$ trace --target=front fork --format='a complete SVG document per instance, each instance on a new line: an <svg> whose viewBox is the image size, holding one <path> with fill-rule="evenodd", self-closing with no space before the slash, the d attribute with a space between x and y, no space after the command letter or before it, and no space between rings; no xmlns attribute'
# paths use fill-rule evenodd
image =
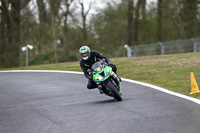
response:
<svg viewBox="0 0 200 133"><path fill-rule="evenodd" d="M120 80L118 76L113 72L112 71L112 75L114 79L118 86L120 85Z"/></svg>
<svg viewBox="0 0 200 133"><path fill-rule="evenodd" d="M121 83L119 78L113 71L110 76L112 76L107 80L111 80L111 81L116 88L118 89L120 95L121 93ZM102 83L97 84L98 86L98 88L101 94L104 92L104 93L108 93L109 95L109 90L107 89L107 85L106 87L104 82Z"/></svg>

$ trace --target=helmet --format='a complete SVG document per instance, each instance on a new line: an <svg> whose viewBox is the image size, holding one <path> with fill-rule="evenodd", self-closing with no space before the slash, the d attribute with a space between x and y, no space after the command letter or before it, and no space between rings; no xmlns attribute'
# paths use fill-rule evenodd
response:
<svg viewBox="0 0 200 133"><path fill-rule="evenodd" d="M79 50L79 52L81 56L82 59L84 60L88 60L90 56L90 48L87 46L82 46Z"/></svg>

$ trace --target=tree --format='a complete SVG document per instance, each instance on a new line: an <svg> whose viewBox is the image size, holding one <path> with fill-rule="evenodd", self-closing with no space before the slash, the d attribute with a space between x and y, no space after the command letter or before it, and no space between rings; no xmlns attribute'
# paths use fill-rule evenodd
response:
<svg viewBox="0 0 200 133"><path fill-rule="evenodd" d="M1 19L0 24L0 67L4 67L2 68L10 66L9 60L8 57L9 57L7 52L5 51L9 51L6 49L8 49L7 44L8 44L7 40L8 42L7 33L7 29L10 24L9 25L7 24L10 23L10 19L8 16L9 16L8 6L8 2L5 0L1 0L0 11L0 21ZM5 28L5 25L7 25L7 28Z"/></svg>
<svg viewBox="0 0 200 133"><path fill-rule="evenodd" d="M88 14L91 9L92 2L90 1L88 10L85 11L85 6L83 0L82 1L78 0L79 3L81 7L81 11L82 23L82 27L79 27L83 34L83 39L86 43L87 39L87 27L86 23L87 19L86 19Z"/></svg>
<svg viewBox="0 0 200 133"><path fill-rule="evenodd" d="M163 0L158 0L157 16L157 37L158 41L162 41L162 20L163 14L162 16L163 12Z"/></svg>
<svg viewBox="0 0 200 133"><path fill-rule="evenodd" d="M57 1L53 0L49 0L50 9L51 13L51 27L53 40L54 56L55 62L58 62L57 53L57 41L58 35L57 37L58 32L56 33L57 24L58 26L60 22L60 19L58 17L58 13L60 8L61 0L55 0Z"/></svg>
<svg viewBox="0 0 200 133"><path fill-rule="evenodd" d="M16 0L18 1L12 0L9 1L5 0L1 0L1 18L0 23L1 21L1 31L2 35L0 38L1 39L0 42L1 42L0 47L2 48L1 63L1 67L18 67L20 62L20 58L21 42L21 15L20 13L23 8L26 7L30 0Z"/></svg>
<svg viewBox="0 0 200 133"><path fill-rule="evenodd" d="M122 55L126 53L122 50L125 43L126 44L127 44L128 36L129 33L127 32L128 28L125 27L129 27L128 26L127 19L128 21L127 5L128 5L127 1L123 1L123 2L119 4L114 2L110 2L110 0L107 4L108 6L100 12L94 16L93 20L95 33L96 33L96 36L98 43L97 45L99 46L98 48L106 55L112 57L122 56ZM109 49L109 52L105 52L108 51Z"/></svg>
<svg viewBox="0 0 200 133"><path fill-rule="evenodd" d="M139 20L141 19L145 20L143 19L146 19L146 8L145 10L146 4L146 0L138 0L137 5L136 3L135 16L135 35L134 40L136 44L139 43L140 43L139 36L140 24Z"/></svg>
<svg viewBox="0 0 200 133"><path fill-rule="evenodd" d="M20 48L20 24L21 20L20 16L21 4L21 0L17 1L6 1L3 0L1 1L2 5L2 21L3 19L2 28L3 28L2 31L4 30L5 34L4 32L5 38L5 42L2 44L0 45L6 45L5 43L6 41L8 46L3 46L3 48L5 51L3 56L5 56L2 58L7 58L9 61L10 62L5 64L9 66L7 67L17 67L19 66ZM9 53L9 54L7 53L8 51ZM6 29L5 27L6 25ZM8 57L5 57L6 56Z"/></svg>
<svg viewBox="0 0 200 133"><path fill-rule="evenodd" d="M64 53L65 53L64 56L66 56L66 59L69 59L69 51L68 53L69 49L69 44L70 46L69 37L69 27L68 20L71 13L72 15L72 10L71 12L70 7L74 1L75 0L65 0L63 1L66 9L66 11L63 11L64 22L63 33L63 39L64 47L63 45Z"/></svg>
<svg viewBox="0 0 200 133"><path fill-rule="evenodd" d="M48 23L47 13L48 15L46 8L46 4L44 0L37 0L38 9L39 13L39 19L41 24L44 23Z"/></svg>
<svg viewBox="0 0 200 133"><path fill-rule="evenodd" d="M182 0L183 2L183 7L182 11L183 15L182 14L183 19L182 17L184 23L185 23L184 29L185 29L186 36L187 38L191 38L196 36L196 31L197 33L196 28L197 21L198 5L198 1L196 0Z"/></svg>
<svg viewBox="0 0 200 133"><path fill-rule="evenodd" d="M133 36L133 12L134 8L133 4L133 0L128 0L128 45L132 46L133 44L132 40Z"/></svg>

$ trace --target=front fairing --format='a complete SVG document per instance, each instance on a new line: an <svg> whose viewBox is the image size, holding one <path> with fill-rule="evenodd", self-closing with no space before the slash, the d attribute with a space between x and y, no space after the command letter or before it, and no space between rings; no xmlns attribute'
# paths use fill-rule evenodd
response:
<svg viewBox="0 0 200 133"><path fill-rule="evenodd" d="M92 67L93 71L93 82L94 80L97 84L101 84L99 83L102 82L109 78L110 76L111 74L112 76L112 68L108 66L105 66L107 65L100 63L102 64L98 63L97 64L95 63L96 64Z"/></svg>
<svg viewBox="0 0 200 133"><path fill-rule="evenodd" d="M109 93L109 88L107 88L106 83L109 81L116 85L116 88L121 96L121 82L119 80L117 75L113 72L111 67L107 66L103 63L99 61L100 62L96 62L92 67L93 81L94 81L103 88L104 88L104 91L101 90L103 93L109 96L111 96L113 95ZM115 82L116 78L118 81L118 83L119 84L116 84L117 82Z"/></svg>

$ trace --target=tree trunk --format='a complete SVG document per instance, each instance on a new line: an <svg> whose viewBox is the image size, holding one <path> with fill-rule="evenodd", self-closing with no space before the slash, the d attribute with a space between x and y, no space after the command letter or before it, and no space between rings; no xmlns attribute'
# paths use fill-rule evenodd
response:
<svg viewBox="0 0 200 133"><path fill-rule="evenodd" d="M163 0L158 0L157 16L157 37L158 41L162 41L162 20L163 14L162 16L163 12Z"/></svg>
<svg viewBox="0 0 200 133"><path fill-rule="evenodd" d="M21 0L13 0L12 2L11 0L12 8L11 12L12 22L12 32L8 34L12 34L12 41L10 45L12 45L11 48L11 57L10 59L11 63L11 67L19 67L20 59L20 42L21 44L20 38L20 34L21 32L20 27L21 19L20 15L21 5Z"/></svg>
<svg viewBox="0 0 200 133"><path fill-rule="evenodd" d="M195 37L196 35L197 14L198 12L197 13L198 1L196 0L183 0L183 21L184 21L186 26L185 26L184 30L185 28L186 37L189 38Z"/></svg>
<svg viewBox="0 0 200 133"><path fill-rule="evenodd" d="M68 23L68 18L70 14L70 8L69 10L70 6L74 0L65 0L66 4L65 3L66 8L66 12L64 14L64 23L63 34L64 32L63 39L64 43L63 47L64 51L64 55L66 56L66 60L70 59L69 58L69 40L68 33L69 35L68 31L69 32L68 25L67 21Z"/></svg>
<svg viewBox="0 0 200 133"><path fill-rule="evenodd" d="M136 6L136 12L134 13L136 13L135 17L136 15L135 20L135 31L134 40L137 45L138 41L138 34L139 20L139 10L140 4L140 0L138 0L138 2Z"/></svg>
<svg viewBox="0 0 200 133"><path fill-rule="evenodd" d="M82 22L82 26L81 30L83 34L83 39L85 43L87 40L87 31L86 18L91 8L92 3L90 2L88 10L85 12L84 9L85 7L83 3L83 0L82 1L81 3L80 0L78 0L78 1L81 6L81 12Z"/></svg>
<svg viewBox="0 0 200 133"><path fill-rule="evenodd" d="M133 0L128 0L128 45L132 46L133 44L132 37L133 39L133 8L134 10L133 4Z"/></svg>
<svg viewBox="0 0 200 133"><path fill-rule="evenodd" d="M56 30L57 26L56 28L58 22L56 20L57 16L58 18L58 13L60 8L61 2L61 0L55 0L57 1L51 0L49 1L51 12L51 18L52 16L51 21L52 19L51 23L52 31L53 43L52 41L53 46L54 56L55 62L58 62L57 51L57 37Z"/></svg>
<svg viewBox="0 0 200 133"><path fill-rule="evenodd" d="M1 11L0 18L1 18L0 25L0 68L3 68L7 66L5 60L6 60L6 56L5 54L6 48L5 50L7 42L6 41L6 34L5 36L6 30L5 26L6 24L6 18L5 16L6 12L5 8L6 9L5 1L2 0L2 2L0 6Z"/></svg>
<svg viewBox="0 0 200 133"><path fill-rule="evenodd" d="M47 23L48 21L47 16L47 12L45 7L45 3L44 0L37 0L37 2L39 13L39 17L40 23Z"/></svg>
<svg viewBox="0 0 200 133"><path fill-rule="evenodd" d="M142 18L145 19L146 19L146 0L142 0L141 2L142 10Z"/></svg>

